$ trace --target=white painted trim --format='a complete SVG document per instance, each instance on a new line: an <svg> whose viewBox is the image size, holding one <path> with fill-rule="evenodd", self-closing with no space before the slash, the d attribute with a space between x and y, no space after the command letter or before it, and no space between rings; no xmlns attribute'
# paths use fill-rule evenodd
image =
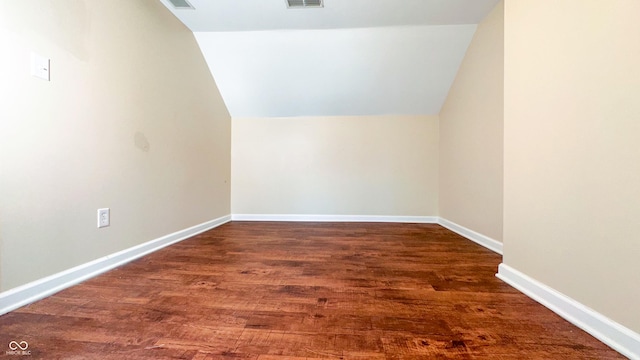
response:
<svg viewBox="0 0 640 360"><path fill-rule="evenodd" d="M585 331L630 359L640 360L640 335L590 308L507 265L503 263L498 268L497 277L551 310L573 324Z"/></svg>
<svg viewBox="0 0 640 360"><path fill-rule="evenodd" d="M437 223L437 217L431 216L383 216L361 215L309 215L287 214L234 214L231 216L233 221L280 221L303 222L384 222L407 223Z"/></svg>
<svg viewBox="0 0 640 360"><path fill-rule="evenodd" d="M228 215L190 227L144 243L106 256L29 283L0 293L0 315L39 300L117 267L148 254L170 245L194 236L198 234L231 221L232 216Z"/></svg>
<svg viewBox="0 0 640 360"><path fill-rule="evenodd" d="M440 217L438 220L438 224L480 245L501 255L503 254L503 246L502 242L496 240L476 232L460 225Z"/></svg>

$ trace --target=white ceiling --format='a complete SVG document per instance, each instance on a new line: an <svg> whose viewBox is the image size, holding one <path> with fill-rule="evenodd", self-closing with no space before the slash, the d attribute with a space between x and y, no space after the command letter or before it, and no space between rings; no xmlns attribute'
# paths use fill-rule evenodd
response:
<svg viewBox="0 0 640 360"><path fill-rule="evenodd" d="M280 29L323 29L380 27L414 25L454 25L479 23L498 2L498 0L324 0L324 8L288 9L285 0L189 0L196 10L175 10L168 0L161 1L186 25L194 32L275 30Z"/></svg>
<svg viewBox="0 0 640 360"><path fill-rule="evenodd" d="M344 115L435 114L439 112L478 23L486 16L499 0L325 0L325 7L318 9L287 9L285 0L189 0L196 10L177 10L166 0L160 0L194 33L232 117L339 116Z"/></svg>
<svg viewBox="0 0 640 360"><path fill-rule="evenodd" d="M475 30L475 25L392 27L386 28L316 30L243 32L227 33L196 33L196 38L217 82L230 113L237 117L330 116L398 114L438 114L445 97L469 42Z"/></svg>

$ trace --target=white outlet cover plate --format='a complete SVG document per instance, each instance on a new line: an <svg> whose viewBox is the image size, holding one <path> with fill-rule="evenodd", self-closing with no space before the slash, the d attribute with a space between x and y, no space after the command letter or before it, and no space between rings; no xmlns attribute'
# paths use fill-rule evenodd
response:
<svg viewBox="0 0 640 360"><path fill-rule="evenodd" d="M108 208L97 209L97 224L98 228L101 228L110 226L110 209Z"/></svg>

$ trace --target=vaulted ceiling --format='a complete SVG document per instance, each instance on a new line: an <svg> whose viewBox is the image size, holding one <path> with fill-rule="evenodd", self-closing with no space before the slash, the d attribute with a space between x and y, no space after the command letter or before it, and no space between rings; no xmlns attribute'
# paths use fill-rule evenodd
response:
<svg viewBox="0 0 640 360"><path fill-rule="evenodd" d="M189 0L195 9L175 9L168 0L160 0L194 33L232 117L336 116L349 115L415 114L438 114L477 26L499 0L324 0L324 8L288 9L285 0Z"/></svg>

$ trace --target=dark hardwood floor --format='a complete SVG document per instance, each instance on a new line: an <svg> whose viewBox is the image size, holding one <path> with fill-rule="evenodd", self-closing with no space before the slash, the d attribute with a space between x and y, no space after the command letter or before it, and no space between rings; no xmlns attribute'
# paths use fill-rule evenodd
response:
<svg viewBox="0 0 640 360"><path fill-rule="evenodd" d="M256 223L232 222L169 247L45 299L0 317L0 358L87 359L250 359L268 360L299 359L615 359L623 357L592 337L494 277L501 257L437 225L428 224L296 223ZM9 341L28 341L31 357L5 355Z"/></svg>

